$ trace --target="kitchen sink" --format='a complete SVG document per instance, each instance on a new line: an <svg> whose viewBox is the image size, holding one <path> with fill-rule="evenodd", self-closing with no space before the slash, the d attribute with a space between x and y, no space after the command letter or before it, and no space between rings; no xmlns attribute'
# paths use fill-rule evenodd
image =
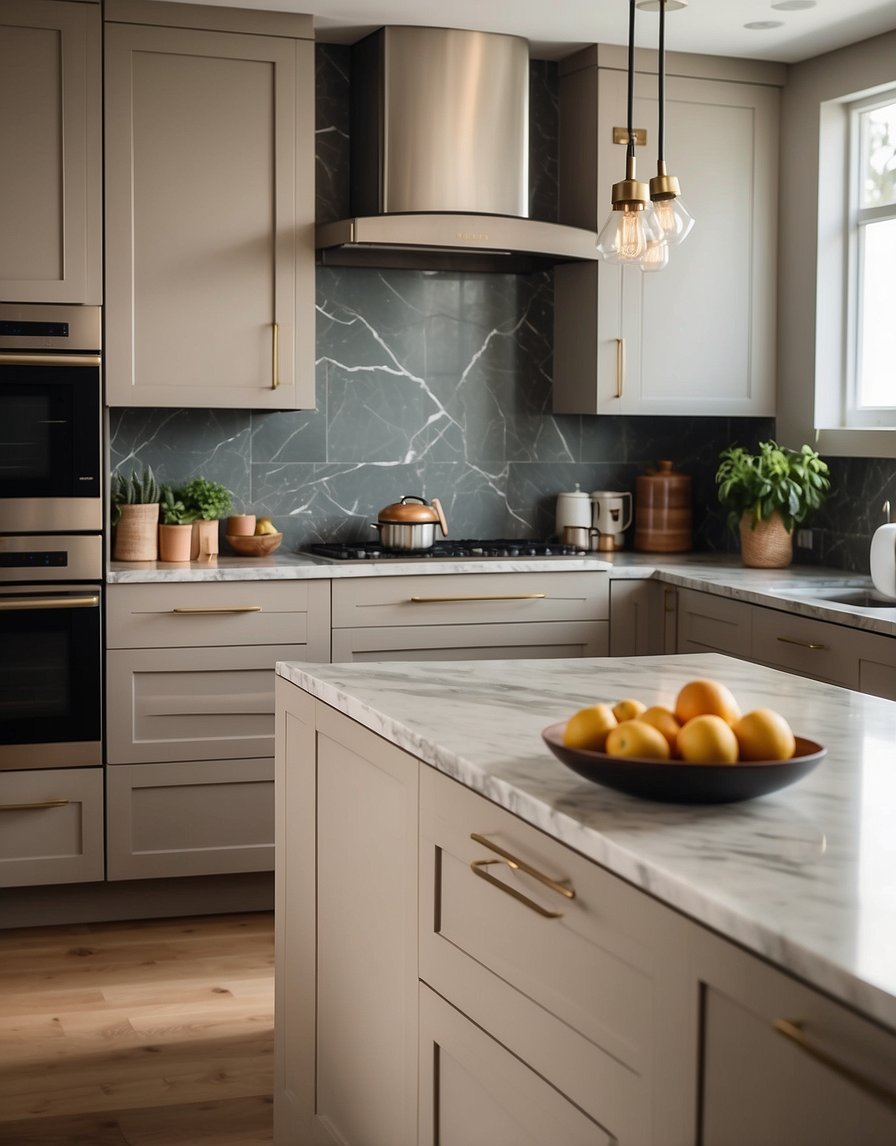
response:
<svg viewBox="0 0 896 1146"><path fill-rule="evenodd" d="M816 601L862 609L896 609L896 600L886 598L872 591L859 588L850 589L836 586L814 588L810 587L778 589L779 595L810 602Z"/></svg>

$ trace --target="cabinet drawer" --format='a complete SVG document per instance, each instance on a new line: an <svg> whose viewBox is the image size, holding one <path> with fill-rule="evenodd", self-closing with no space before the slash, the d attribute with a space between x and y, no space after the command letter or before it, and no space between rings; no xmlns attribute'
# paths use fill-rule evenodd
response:
<svg viewBox="0 0 896 1146"><path fill-rule="evenodd" d="M108 876L109 880L214 874L271 870L274 862L274 771L272 758L129 765L112 765L107 768Z"/></svg>
<svg viewBox="0 0 896 1146"><path fill-rule="evenodd" d="M279 660L305 660L305 646L269 645L221 650L215 648L111 650L107 656L107 751L110 764L246 757L264 757L273 755L275 663Z"/></svg>
<svg viewBox="0 0 896 1146"><path fill-rule="evenodd" d="M469 574L381 577L332 581L333 628L381 626L441 625L573 620L592 621L609 619L609 576L601 571L558 573Z"/></svg>
<svg viewBox="0 0 896 1146"><path fill-rule="evenodd" d="M670 1077L677 1072L668 1060L683 1053L663 1046L668 1028L659 1014L659 990L683 1004L681 986L669 990L665 979L679 966L685 940L677 917L600 868L453 781L424 766L421 770L421 978L546 1078L556 1076L561 1046L565 1094L621 1140L642 1143L654 1141L652 1125L658 1061ZM575 890L572 900L503 861L497 847ZM670 1123L656 1141L683 1141ZM474 832L488 843L470 838Z"/></svg>
<svg viewBox="0 0 896 1146"><path fill-rule="evenodd" d="M681 589L678 593L678 634L677 649L678 653L716 651L745 658L750 658L751 626L751 605L707 593Z"/></svg>
<svg viewBox="0 0 896 1146"><path fill-rule="evenodd" d="M98 881L104 878L103 773L101 768L55 770L31 770L27 772L0 772L0 886L7 887Z"/></svg>
<svg viewBox="0 0 896 1146"><path fill-rule="evenodd" d="M110 585L107 595L108 648L154 648L275 644L304 644L308 650L302 659L326 661L329 657L329 581L270 581Z"/></svg>
<svg viewBox="0 0 896 1146"><path fill-rule="evenodd" d="M845 627L772 609L755 609L752 627L752 660L817 679L855 689L859 688L857 634Z"/></svg>
<svg viewBox="0 0 896 1146"><path fill-rule="evenodd" d="M468 624L374 627L334 630L332 644L332 661L512 659L605 656L608 651L608 621L549 622L469 625Z"/></svg>

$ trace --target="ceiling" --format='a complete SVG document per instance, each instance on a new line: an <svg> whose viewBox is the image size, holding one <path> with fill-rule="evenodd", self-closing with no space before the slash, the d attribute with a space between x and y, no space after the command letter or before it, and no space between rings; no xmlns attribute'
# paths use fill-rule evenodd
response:
<svg viewBox="0 0 896 1146"><path fill-rule="evenodd" d="M517 34L529 39L535 57L559 59L587 43L626 43L628 35L628 4L623 0L452 0L450 5L438 0L202 0L207 4L255 9L273 9L307 13L312 8L318 40L350 43L369 31L386 24L445 26ZM688 0L687 7L675 12L667 11L667 49L792 63L896 28L896 0L735 0L733 0ZM635 38L639 46L655 46L657 14L638 11ZM750 30L746 24L772 22L780 26Z"/></svg>

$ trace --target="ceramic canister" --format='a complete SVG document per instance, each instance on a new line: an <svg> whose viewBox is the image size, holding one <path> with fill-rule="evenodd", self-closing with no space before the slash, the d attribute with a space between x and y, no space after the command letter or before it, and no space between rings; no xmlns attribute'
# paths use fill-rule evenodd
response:
<svg viewBox="0 0 896 1146"><path fill-rule="evenodd" d="M579 528L590 529L592 522L591 500L589 494L581 491L577 483L574 492L558 493L556 503L556 536L561 537L565 528Z"/></svg>
<svg viewBox="0 0 896 1146"><path fill-rule="evenodd" d="M688 552L692 547L692 485L690 476L675 472L671 460L658 461L657 469L636 477L636 498L634 548L639 551L661 553Z"/></svg>

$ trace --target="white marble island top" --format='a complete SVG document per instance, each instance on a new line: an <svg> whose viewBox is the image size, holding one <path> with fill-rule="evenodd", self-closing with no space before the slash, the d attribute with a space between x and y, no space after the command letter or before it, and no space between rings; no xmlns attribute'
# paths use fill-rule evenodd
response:
<svg viewBox="0 0 896 1146"><path fill-rule="evenodd" d="M294 684L666 903L896 1030L896 704L714 654L636 658L310 665L281 662L277 672ZM825 744L829 753L815 771L788 789L738 805L690 806L646 802L585 781L559 763L542 743L540 730L586 704L634 695L647 702L669 703L686 680L709 675L730 685L744 711L764 704L788 717L796 732Z"/></svg>

